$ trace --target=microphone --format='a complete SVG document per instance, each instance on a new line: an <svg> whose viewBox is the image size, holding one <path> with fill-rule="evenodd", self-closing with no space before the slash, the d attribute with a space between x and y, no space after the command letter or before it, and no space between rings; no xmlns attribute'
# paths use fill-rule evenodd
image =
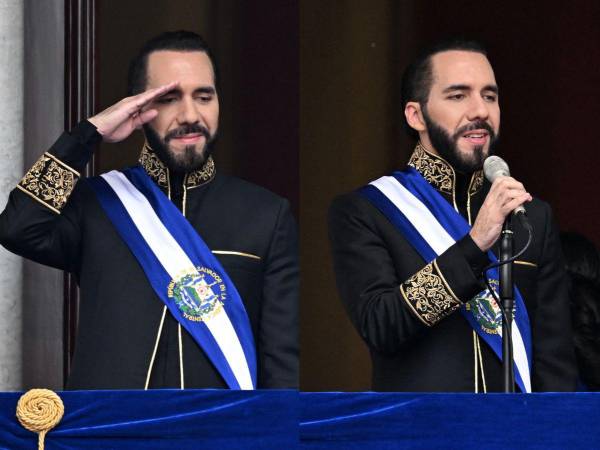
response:
<svg viewBox="0 0 600 450"><path fill-rule="evenodd" d="M485 177L492 183L500 176L510 176L510 171L507 163L503 159L495 155L493 155L486 158L483 165ZM527 220L525 206L520 205L514 209L513 214L519 218L522 224L526 229L530 230L531 226Z"/></svg>

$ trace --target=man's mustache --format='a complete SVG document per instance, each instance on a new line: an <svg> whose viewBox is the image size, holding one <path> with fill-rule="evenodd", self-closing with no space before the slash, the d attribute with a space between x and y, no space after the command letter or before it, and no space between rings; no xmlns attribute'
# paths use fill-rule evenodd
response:
<svg viewBox="0 0 600 450"><path fill-rule="evenodd" d="M465 133L469 131L485 129L489 133L490 139L495 139L495 133L491 125L484 121L480 120L475 122L465 125L457 130L453 137L455 141L459 138Z"/></svg>
<svg viewBox="0 0 600 450"><path fill-rule="evenodd" d="M171 139L180 137L185 135L198 133L203 135L209 141L211 137L209 130L201 124L187 124L170 131L166 134L164 140L165 142L169 142Z"/></svg>

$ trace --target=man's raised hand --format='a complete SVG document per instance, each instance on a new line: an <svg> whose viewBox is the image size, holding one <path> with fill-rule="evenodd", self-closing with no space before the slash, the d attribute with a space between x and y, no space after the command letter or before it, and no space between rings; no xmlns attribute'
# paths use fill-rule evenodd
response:
<svg viewBox="0 0 600 450"><path fill-rule="evenodd" d="M171 83L152 89L150 89L140 94L125 98L94 116L87 120L95 126L105 142L118 142L123 140L129 136L135 129L139 129L142 125L154 119L158 113L156 109L145 109L152 101L176 87L179 82L171 82Z"/></svg>

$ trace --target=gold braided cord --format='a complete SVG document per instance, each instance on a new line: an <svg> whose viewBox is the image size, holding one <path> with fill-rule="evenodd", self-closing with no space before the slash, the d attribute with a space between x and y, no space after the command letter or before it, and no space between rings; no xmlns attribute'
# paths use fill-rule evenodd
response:
<svg viewBox="0 0 600 450"><path fill-rule="evenodd" d="M32 389L21 396L17 405L16 416L21 425L28 430L39 434L38 449L43 450L45 435L60 422L64 413L64 406L62 401L58 395L51 390L43 389Z"/></svg>
<svg viewBox="0 0 600 450"><path fill-rule="evenodd" d="M483 392L487 394L487 389L484 369L482 356L480 343L479 336L477 336L477 349L479 361L480 371L481 369L481 375L483 387Z"/></svg>
<svg viewBox="0 0 600 450"><path fill-rule="evenodd" d="M477 346L476 333L474 329L473 332L473 344L474 366L474 391L475 393L479 393L478 373L479 373L478 365L477 352Z"/></svg>

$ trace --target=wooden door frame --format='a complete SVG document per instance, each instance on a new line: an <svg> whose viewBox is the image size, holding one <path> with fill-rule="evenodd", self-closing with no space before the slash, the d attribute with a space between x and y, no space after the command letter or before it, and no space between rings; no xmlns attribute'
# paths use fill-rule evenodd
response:
<svg viewBox="0 0 600 450"><path fill-rule="evenodd" d="M92 115L96 111L98 94L98 62L97 31L98 9L96 0L65 0L65 106L64 124L67 131L73 128L76 124ZM79 290L74 275L64 272L64 326L63 333L64 363L63 367L65 384L71 369L71 364L74 352L78 322L79 304ZM82 176L95 176L98 165L98 155L95 151Z"/></svg>

